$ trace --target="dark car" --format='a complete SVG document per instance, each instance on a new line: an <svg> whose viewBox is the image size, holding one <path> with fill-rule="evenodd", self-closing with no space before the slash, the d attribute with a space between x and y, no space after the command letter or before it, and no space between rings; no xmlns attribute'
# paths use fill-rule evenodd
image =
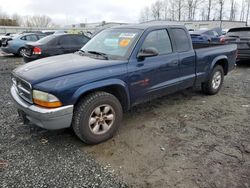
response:
<svg viewBox="0 0 250 188"><path fill-rule="evenodd" d="M200 30L196 31L190 32L191 38L193 43L219 43L220 41L220 37L218 36L220 36L218 32L214 30Z"/></svg>
<svg viewBox="0 0 250 188"><path fill-rule="evenodd" d="M85 36L86 35L66 34L53 34L55 35L50 35L36 42L31 43L27 43L25 47L26 51L24 55L24 60L25 62L29 62L38 59L51 56L63 54L72 53L77 51L83 47L89 40L89 37Z"/></svg>
<svg viewBox="0 0 250 188"><path fill-rule="evenodd" d="M221 43L230 44L237 44L238 48L238 60L250 59L250 27L242 27L240 28L233 28L228 31L226 35L222 38L221 39Z"/></svg>

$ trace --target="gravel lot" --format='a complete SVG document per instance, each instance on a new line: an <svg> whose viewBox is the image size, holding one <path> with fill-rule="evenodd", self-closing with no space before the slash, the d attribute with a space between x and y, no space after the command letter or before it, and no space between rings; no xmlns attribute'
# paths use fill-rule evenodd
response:
<svg viewBox="0 0 250 188"><path fill-rule="evenodd" d="M199 187L235 187L250 188L250 63L241 64L238 68L225 78L225 82L221 92L215 96L206 96L197 91L189 90L183 91L176 94L161 98L134 108L126 114L123 124L115 137L105 143L94 146L88 146L80 142L70 130L52 131L43 130L32 125L23 125L19 120L9 94L10 83L10 73L13 68L21 64L21 58L0 55L0 135L0 176L1 182L0 187L188 187L192 188Z"/></svg>

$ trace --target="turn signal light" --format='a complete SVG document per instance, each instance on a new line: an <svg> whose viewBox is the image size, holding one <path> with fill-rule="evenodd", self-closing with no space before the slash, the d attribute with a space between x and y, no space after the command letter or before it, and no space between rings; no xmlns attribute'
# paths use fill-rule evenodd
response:
<svg viewBox="0 0 250 188"><path fill-rule="evenodd" d="M40 55L42 52L41 48L37 47L34 47L33 52L33 54L38 55Z"/></svg>
<svg viewBox="0 0 250 188"><path fill-rule="evenodd" d="M38 105L42 107L51 108L55 108L63 106L61 105L63 104L59 101L51 102L44 101L37 99L33 99L33 102Z"/></svg>

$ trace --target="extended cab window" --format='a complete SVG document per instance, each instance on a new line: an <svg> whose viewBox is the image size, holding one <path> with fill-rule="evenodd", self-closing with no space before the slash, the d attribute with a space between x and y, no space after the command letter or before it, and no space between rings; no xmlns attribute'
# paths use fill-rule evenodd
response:
<svg viewBox="0 0 250 188"><path fill-rule="evenodd" d="M142 50L149 48L154 48L158 51L159 55L163 54L167 54L172 52L172 47L171 43L167 30L163 29L162 30L158 30L150 32L146 38L145 39L141 49Z"/></svg>
<svg viewBox="0 0 250 188"><path fill-rule="evenodd" d="M191 49L190 42L189 38L188 37L187 32L183 29L179 28L175 28L173 29L172 29L174 37L176 43L177 51L180 52L185 52L190 50Z"/></svg>

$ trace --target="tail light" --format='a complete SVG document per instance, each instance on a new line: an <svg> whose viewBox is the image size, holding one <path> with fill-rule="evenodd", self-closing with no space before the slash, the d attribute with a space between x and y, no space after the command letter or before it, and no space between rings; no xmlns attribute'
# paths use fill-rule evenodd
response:
<svg viewBox="0 0 250 188"><path fill-rule="evenodd" d="M40 55L42 52L41 48L37 47L34 47L33 50L33 54L38 55Z"/></svg>
<svg viewBox="0 0 250 188"><path fill-rule="evenodd" d="M220 43L223 44L225 43L225 38L223 37L221 38L220 39Z"/></svg>

